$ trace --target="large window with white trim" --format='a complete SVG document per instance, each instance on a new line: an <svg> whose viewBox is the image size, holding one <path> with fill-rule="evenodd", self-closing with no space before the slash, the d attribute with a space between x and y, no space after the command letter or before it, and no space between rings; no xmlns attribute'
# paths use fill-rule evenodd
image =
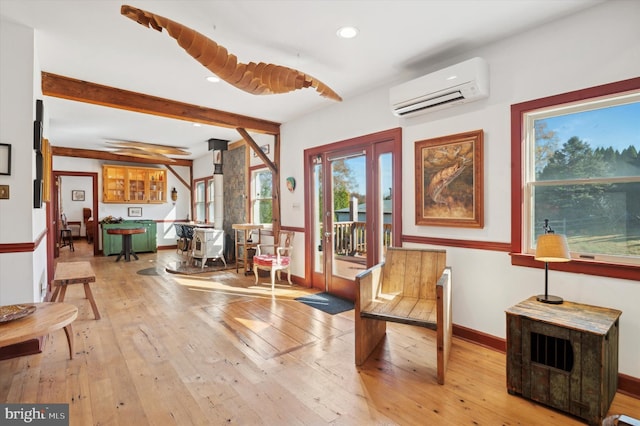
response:
<svg viewBox="0 0 640 426"><path fill-rule="evenodd" d="M521 200L514 200L514 204L521 202L521 251L525 254L534 254L537 236L544 232L543 225L546 218L555 232L566 235L573 260L578 261L640 266L640 90L636 89L562 102L562 97L533 102L527 107L520 109L522 151L521 156Z"/></svg>
<svg viewBox="0 0 640 426"><path fill-rule="evenodd" d="M267 168L259 168L251 171L251 205L252 223L256 224L271 225L273 220L272 172Z"/></svg>
<svg viewBox="0 0 640 426"><path fill-rule="evenodd" d="M214 223L214 178L212 177L203 178L194 180L193 185L194 188L193 193L193 201L194 219L196 222L207 223Z"/></svg>

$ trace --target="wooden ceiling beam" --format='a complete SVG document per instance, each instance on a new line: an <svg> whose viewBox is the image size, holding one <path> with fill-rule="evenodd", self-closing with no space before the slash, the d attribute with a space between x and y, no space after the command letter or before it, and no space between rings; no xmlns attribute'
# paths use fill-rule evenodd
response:
<svg viewBox="0 0 640 426"><path fill-rule="evenodd" d="M259 133L276 135L280 133L280 123L250 117L186 103L111 87L46 72L42 72L42 89L43 95L110 107L192 122L197 122L209 125L228 128L244 128Z"/></svg>

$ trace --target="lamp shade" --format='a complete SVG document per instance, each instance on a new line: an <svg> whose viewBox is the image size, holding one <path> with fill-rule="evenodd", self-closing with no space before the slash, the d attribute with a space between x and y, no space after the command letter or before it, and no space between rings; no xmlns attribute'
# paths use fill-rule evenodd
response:
<svg viewBox="0 0 640 426"><path fill-rule="evenodd" d="M567 240L565 236L560 234L556 234L548 233L550 234L539 235L536 246L535 259L539 261L548 262L566 262L570 261L570 257Z"/></svg>

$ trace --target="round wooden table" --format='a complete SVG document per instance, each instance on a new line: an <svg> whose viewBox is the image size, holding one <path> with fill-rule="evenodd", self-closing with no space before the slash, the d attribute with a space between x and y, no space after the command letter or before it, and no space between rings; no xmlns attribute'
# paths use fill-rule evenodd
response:
<svg viewBox="0 0 640 426"><path fill-rule="evenodd" d="M114 228L106 230L108 234L114 234L122 236L122 249L116 260L117 263L124 254L125 261L130 261L131 254L137 261L139 258L133 250L132 241L132 235L137 234L141 234L146 232L146 228Z"/></svg>
<svg viewBox="0 0 640 426"><path fill-rule="evenodd" d="M36 306L36 310L31 314L25 317L2 323L0 323L0 347L8 346L17 343L23 342L35 338L46 335L53 331L63 328L66 335L69 349L70 359L73 359L73 336L71 324L77 317L78 313L77 307L73 305L65 303L56 303L47 302L43 303L29 303L24 305L32 305Z"/></svg>

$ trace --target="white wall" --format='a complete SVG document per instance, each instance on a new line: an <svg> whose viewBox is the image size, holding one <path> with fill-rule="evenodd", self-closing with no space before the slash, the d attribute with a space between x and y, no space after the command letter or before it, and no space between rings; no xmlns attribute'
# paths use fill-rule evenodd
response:
<svg viewBox="0 0 640 426"><path fill-rule="evenodd" d="M121 217L126 220L148 219L157 221L157 246L170 245L176 245L175 230L173 226L173 220L184 220L188 216L190 199L186 188L171 171L167 170L167 202L160 204L138 204L102 203L102 164L118 164L136 166L141 164L135 164L107 162L99 160L54 156L52 170L60 172L69 171L98 173L98 191L96 195L99 202L97 216L94 211L94 219L99 221L108 216ZM83 185L82 181L70 179L78 177L63 177L63 196L70 199L71 189L83 189L72 185ZM189 168L184 166L172 166L184 181L190 182ZM128 217L127 212L128 207L142 207L142 217ZM179 193L177 201L174 205L170 198L170 192L175 186ZM73 209L78 202L68 201L64 198L63 203L64 210ZM92 189L85 193L85 202L89 208L93 203L89 197ZM68 220L76 220L76 215L67 214ZM79 217L82 221L82 212L80 208Z"/></svg>
<svg viewBox="0 0 640 426"><path fill-rule="evenodd" d="M41 301L42 286L46 281L46 255L47 237L40 239L46 229L46 209L33 209L33 181L35 177L35 153L33 149L33 122L35 118L35 99L42 98L40 90L40 71L34 44L34 30L8 21L0 20L0 111L0 143L10 144L12 148L11 159L12 167L10 176L0 175L0 184L10 186L10 200L0 200L0 244L37 244L34 251L2 253L0 257L0 305Z"/></svg>
<svg viewBox="0 0 640 426"><path fill-rule="evenodd" d="M640 2L619 1L607 3L520 35L449 60L424 70L422 74L478 55L489 61L491 93L488 99L408 119L398 119L391 115L388 102L388 87L336 104L282 126L282 150L291 160L281 162L282 176L295 176L299 187L303 187L304 149L396 127L403 128L403 235L410 235L510 243L510 104L640 76ZM484 157L485 225L483 229L472 229L416 226L414 216L414 145L416 141L477 129L485 130ZM454 320L456 324L499 337L505 338L505 309L532 295L543 292L543 270L512 266L508 253L446 247L448 264L453 267ZM640 308L640 282L550 271L550 286L552 291L568 300L623 310L620 324L620 372L640 378ZM304 216L294 206L304 206L304 191L289 192L282 182L282 222L284 226L304 227ZM299 275L304 269L304 259L298 257L293 267L294 274Z"/></svg>

